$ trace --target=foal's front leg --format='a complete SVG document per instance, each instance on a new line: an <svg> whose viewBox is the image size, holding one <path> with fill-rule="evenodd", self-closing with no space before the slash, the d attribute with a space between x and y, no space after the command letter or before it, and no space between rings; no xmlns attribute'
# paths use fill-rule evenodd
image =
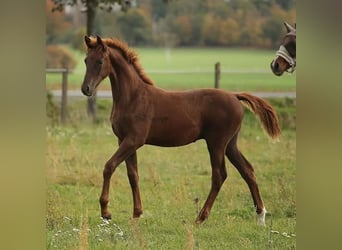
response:
<svg viewBox="0 0 342 250"><path fill-rule="evenodd" d="M133 218L138 218L143 213L142 211L142 207L140 195L139 184L138 186L139 178L137 164L137 155L135 151L132 155L130 155L126 161L127 173L129 180L132 192L133 198Z"/></svg>
<svg viewBox="0 0 342 250"><path fill-rule="evenodd" d="M111 219L111 214L108 210L109 192L110 180L112 175L119 164L125 160L130 156L136 152L134 151L138 148L137 147L133 141L128 139L124 139L120 144L118 149L114 154L107 162L105 165L103 172L103 183L102 192L99 201L100 201L101 209L101 214L102 218L107 219Z"/></svg>

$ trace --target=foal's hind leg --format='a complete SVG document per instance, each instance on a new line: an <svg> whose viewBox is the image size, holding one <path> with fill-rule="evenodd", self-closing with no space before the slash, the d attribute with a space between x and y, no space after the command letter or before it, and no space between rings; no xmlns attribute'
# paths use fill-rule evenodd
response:
<svg viewBox="0 0 342 250"><path fill-rule="evenodd" d="M135 151L126 161L127 173L129 180L132 192L133 198L133 218L135 218L139 217L142 213L142 207L140 195L139 184L138 186L139 178L137 164L137 155Z"/></svg>
<svg viewBox="0 0 342 250"><path fill-rule="evenodd" d="M240 174L246 182L250 190L256 210L258 217L258 221L260 225L265 225L265 218L266 210L263 203L258 187L254 173L254 170L252 166L237 148L237 133L229 143L226 150L226 154L231 163L236 167Z"/></svg>
<svg viewBox="0 0 342 250"><path fill-rule="evenodd" d="M224 143L218 144L212 144L207 141L207 144L210 155L211 166L212 168L211 189L208 196L206 201L197 218L195 222L198 224L202 223L209 215L214 202L219 192L222 185L227 177L226 166L225 168L224 151L224 147L225 147Z"/></svg>

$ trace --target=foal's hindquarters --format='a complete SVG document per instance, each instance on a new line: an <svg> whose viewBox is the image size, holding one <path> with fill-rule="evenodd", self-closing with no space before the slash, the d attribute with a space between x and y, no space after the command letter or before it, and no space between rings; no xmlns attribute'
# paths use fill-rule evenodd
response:
<svg viewBox="0 0 342 250"><path fill-rule="evenodd" d="M258 223L265 226L265 218L266 210L263 204L254 173L254 170L252 166L246 159L239 150L237 146L237 140L243 118L243 108L237 98L227 93L226 94L224 99L220 100L220 96L215 98L215 103L210 105L216 106L214 112L205 112L207 116L204 122L205 130L203 133L203 137L206 141L208 150L210 155L210 159L212 171L211 188L207 199L196 220L198 224L202 223L209 215L215 199L219 192L222 185L227 177L227 173L225 163L225 154L230 162L236 167L240 174L246 182L250 190L258 218Z"/></svg>
<svg viewBox="0 0 342 250"><path fill-rule="evenodd" d="M223 146L219 147L220 142L213 142L207 140L207 146L210 154L210 158L212 170L212 180L211 189L208 197L205 203L196 220L196 223L202 223L209 215L211 208L220 189L223 183L227 177L224 155L226 155L229 160L236 168L239 172L242 177L246 182L249 188L251 193L258 218L258 223L261 225L265 225L265 220L266 210L263 203L258 187L254 173L254 170L252 166L239 150L237 146L237 141L238 133L236 133L226 146L225 150L222 150Z"/></svg>

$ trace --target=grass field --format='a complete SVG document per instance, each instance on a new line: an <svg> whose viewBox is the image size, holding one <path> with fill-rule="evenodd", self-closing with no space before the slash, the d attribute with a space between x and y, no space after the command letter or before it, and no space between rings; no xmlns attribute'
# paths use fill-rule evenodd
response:
<svg viewBox="0 0 342 250"><path fill-rule="evenodd" d="M98 201L102 182L102 172L104 164L117 148L116 138L112 133L108 120L111 104L109 100L99 100L99 123L95 125L85 122L85 101L71 103L69 109L69 124L64 126L48 124L46 128L47 162L46 166L47 182L47 210L46 219L47 249L207 249L296 249L296 192L295 185L296 155L296 138L295 125L296 109L294 99L271 100L279 115L283 133L279 141L271 141L262 130L259 122L251 112L246 111L238 145L246 157L254 166L260 190L268 212L266 219L266 227L257 226L252 200L246 185L236 170L227 160L228 178L224 184L213 207L210 217L204 224L197 226L193 224L199 209L203 204L210 189L210 167L208 154L203 140L184 147L168 148L145 146L138 150L138 158L141 192L144 209L143 219L132 220L132 198L124 164L119 167L113 176L111 182L109 207L112 213L112 220L108 223L101 220ZM193 201L199 199L198 204Z"/></svg>
<svg viewBox="0 0 342 250"><path fill-rule="evenodd" d="M102 172L104 164L117 148L117 141L111 130L108 120L111 106L111 100L98 100L98 123L92 124L88 121L86 110L86 98L68 103L68 124L63 126L59 124L59 109L56 104L49 104L47 110L46 142L47 208L46 221L47 249L206 249L296 249L296 195L295 182L296 160L296 101L288 99L270 100L278 112L283 133L279 141L271 141L262 130L259 121L247 110L238 144L245 156L254 166L260 190L268 212L266 219L266 227L257 226L252 199L246 184L227 159L228 179L224 184L212 209L210 217L203 225L197 226L194 221L209 192L211 170L205 142L201 141L183 147L167 148L145 146L138 150L138 160L141 192L144 210L143 217L138 220L132 220L132 197L124 164L117 169L111 180L109 207L114 218L109 222L101 221L98 200L102 183ZM214 69L214 64L219 61L221 65L221 88L233 91L296 91L295 75L285 75L279 78L270 73L269 65L274 55L274 51L231 49L173 49L169 51L163 49L137 48L144 68L155 81L157 86L168 89L186 89L204 87L213 87L214 77L213 73L204 73ZM85 72L84 53L75 52L78 64L74 72L69 75L69 89L79 89ZM60 89L60 75L46 74L46 89ZM159 73L163 71L181 71L193 71L193 73ZM101 84L99 89L110 89L108 80Z"/></svg>
<svg viewBox="0 0 342 250"><path fill-rule="evenodd" d="M176 48L167 50L162 48L137 48L140 60L145 70L155 82L158 87L169 89L185 89L209 87L214 87L214 66L216 62L220 62L221 66L221 88L233 91L295 91L296 85L296 79L295 74L286 74L281 77L277 77L272 74L269 66L275 52L267 50L215 48ZM84 77L85 67L83 60L86 53L74 52L78 63L73 73L69 74L69 89L79 89ZM46 74L46 85L47 89L59 89L61 84L61 75L57 74ZM99 87L99 89L111 89L108 78Z"/></svg>

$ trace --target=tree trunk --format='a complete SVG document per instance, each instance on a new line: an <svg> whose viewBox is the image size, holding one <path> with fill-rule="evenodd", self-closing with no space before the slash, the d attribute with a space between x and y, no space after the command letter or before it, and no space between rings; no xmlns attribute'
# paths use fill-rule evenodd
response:
<svg viewBox="0 0 342 250"><path fill-rule="evenodd" d="M86 31L88 36L93 35L94 31L94 26L96 10L96 0L87 0L86 5L87 3L87 31ZM96 95L97 95L95 91L94 96L90 97L88 97L87 102L87 110L88 116L94 121L92 122L96 122L97 118L97 112Z"/></svg>

